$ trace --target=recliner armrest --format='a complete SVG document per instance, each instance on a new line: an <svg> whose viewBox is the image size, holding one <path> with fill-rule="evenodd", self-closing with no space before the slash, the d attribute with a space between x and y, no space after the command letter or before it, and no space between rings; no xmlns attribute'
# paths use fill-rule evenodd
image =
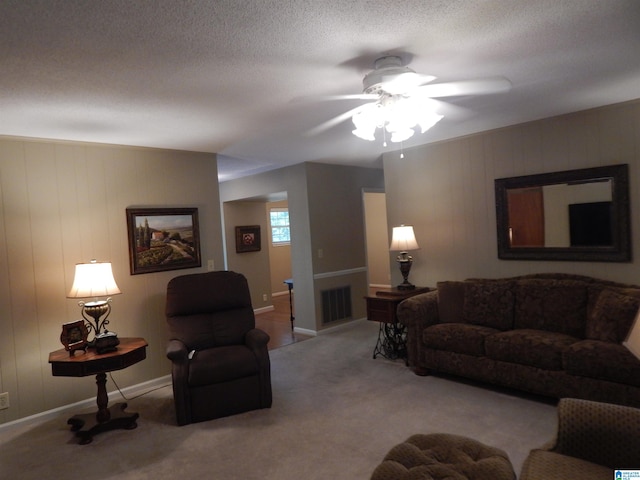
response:
<svg viewBox="0 0 640 480"><path fill-rule="evenodd" d="M186 345L182 341L175 339L173 339L168 342L166 349L166 356L171 360L177 362L186 361L188 358L188 350Z"/></svg>
<svg viewBox="0 0 640 480"><path fill-rule="evenodd" d="M245 337L245 343L247 347L254 351L262 349L267 345L270 338L268 334L262 330L255 328L249 331L248 331Z"/></svg>

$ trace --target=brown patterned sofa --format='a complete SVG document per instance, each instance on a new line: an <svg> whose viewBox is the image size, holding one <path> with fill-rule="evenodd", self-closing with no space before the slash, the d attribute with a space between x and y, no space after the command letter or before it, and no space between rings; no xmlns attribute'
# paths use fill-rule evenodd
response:
<svg viewBox="0 0 640 480"><path fill-rule="evenodd" d="M608 480L613 478L617 470L638 470L640 466L640 409L606 403L566 398L561 400L558 405L558 423L556 437L542 448L532 450L523 464L519 480L565 480L571 478L586 480Z"/></svg>
<svg viewBox="0 0 640 480"><path fill-rule="evenodd" d="M640 361L622 345L640 306L640 287L622 284L579 275L548 273L498 279L470 279L463 281L439 282L435 291L411 297L399 304L397 312L399 321L407 327L407 348L410 365L418 375L440 372L556 398L571 397L640 407Z"/></svg>

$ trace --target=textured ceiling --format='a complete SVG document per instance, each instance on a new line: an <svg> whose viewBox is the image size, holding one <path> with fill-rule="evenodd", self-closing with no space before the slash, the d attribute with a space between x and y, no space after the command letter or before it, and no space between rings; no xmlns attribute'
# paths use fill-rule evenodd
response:
<svg viewBox="0 0 640 480"><path fill-rule="evenodd" d="M640 98L640 0L322 0L224 0L220 1L158 0L3 0L0 4L0 135L22 136L165 148L218 153L221 180L306 161L316 161L368 166L379 165L384 148L380 142L367 142L352 136L350 121L310 138L305 131L359 104L355 101L316 101L313 96L360 93L362 77L381 53L401 53L416 72L438 76L437 82L500 75L509 78L514 86L509 93L447 99L454 108L436 127L404 144L411 146L568 112Z"/></svg>

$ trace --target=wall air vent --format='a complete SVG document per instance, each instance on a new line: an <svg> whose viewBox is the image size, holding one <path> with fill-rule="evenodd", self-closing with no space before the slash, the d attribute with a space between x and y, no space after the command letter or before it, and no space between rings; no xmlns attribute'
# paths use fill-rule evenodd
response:
<svg viewBox="0 0 640 480"><path fill-rule="evenodd" d="M342 320L348 319L352 318L351 292L351 286L346 286L333 289L321 291L322 305L322 321L323 325Z"/></svg>

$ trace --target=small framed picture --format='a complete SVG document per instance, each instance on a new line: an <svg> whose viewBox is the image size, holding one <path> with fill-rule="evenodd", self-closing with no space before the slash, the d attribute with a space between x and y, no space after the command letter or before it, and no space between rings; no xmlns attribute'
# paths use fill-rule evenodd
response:
<svg viewBox="0 0 640 480"><path fill-rule="evenodd" d="M69 322L62 325L62 332L60 338L61 343L63 344L66 350L72 352L81 349L85 349L88 343L88 330L84 320L78 320Z"/></svg>
<svg viewBox="0 0 640 480"><path fill-rule="evenodd" d="M198 215L197 208L126 208L129 241L130 271L132 275L179 269L201 267Z"/></svg>
<svg viewBox="0 0 640 480"><path fill-rule="evenodd" d="M261 250L261 246L260 225L253 225L251 226L235 226L236 240L236 253L241 253L259 251Z"/></svg>

